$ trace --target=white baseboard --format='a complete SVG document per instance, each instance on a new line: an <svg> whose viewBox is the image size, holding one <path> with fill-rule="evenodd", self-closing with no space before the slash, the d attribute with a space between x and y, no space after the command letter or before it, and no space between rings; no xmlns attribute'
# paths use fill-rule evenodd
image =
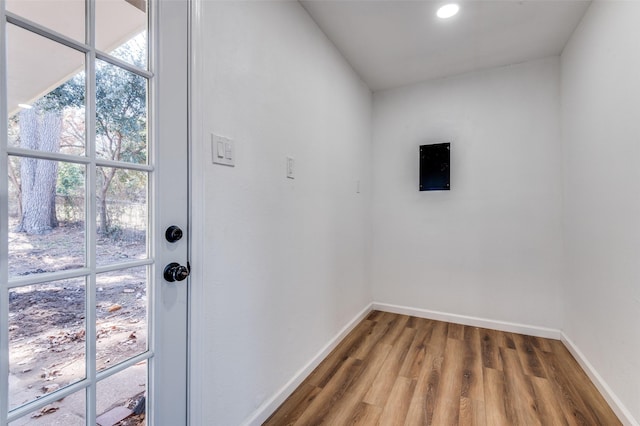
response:
<svg viewBox="0 0 640 426"><path fill-rule="evenodd" d="M350 332L372 311L372 305L370 304L360 312L346 325L302 368L271 398L264 403L250 416L241 424L244 426L257 426L262 424L293 392L347 335Z"/></svg>
<svg viewBox="0 0 640 426"><path fill-rule="evenodd" d="M549 328L461 315L384 303L374 302L359 313L326 345L271 398L261 405L242 425L247 426L257 426L263 423L328 355L353 328L369 314L372 310L376 310L472 326L553 339L561 340L589 377L621 421L626 426L640 426L627 409L574 343L560 330Z"/></svg>
<svg viewBox="0 0 640 426"><path fill-rule="evenodd" d="M393 313L408 315L423 318L448 322L502 331L554 339L561 340L562 334L560 330L542 327L475 317L422 309L376 302L375 302L372 305L372 309Z"/></svg>
<svg viewBox="0 0 640 426"><path fill-rule="evenodd" d="M623 424L627 426L640 426L640 424L633 417L629 411L595 369L585 356L570 338L562 332L561 340L566 347L589 377L604 398Z"/></svg>

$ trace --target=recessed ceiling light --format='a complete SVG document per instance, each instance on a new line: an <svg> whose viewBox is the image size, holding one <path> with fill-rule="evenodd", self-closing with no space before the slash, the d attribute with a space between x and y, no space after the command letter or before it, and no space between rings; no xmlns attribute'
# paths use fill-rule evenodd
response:
<svg viewBox="0 0 640 426"><path fill-rule="evenodd" d="M442 19L445 19L450 18L457 14L459 10L459 8L458 4L452 3L451 4L447 4L440 7L437 12L437 16Z"/></svg>
<svg viewBox="0 0 640 426"><path fill-rule="evenodd" d="M33 107L34 106L27 104L22 103L18 104L19 107L25 109L32 109Z"/></svg>

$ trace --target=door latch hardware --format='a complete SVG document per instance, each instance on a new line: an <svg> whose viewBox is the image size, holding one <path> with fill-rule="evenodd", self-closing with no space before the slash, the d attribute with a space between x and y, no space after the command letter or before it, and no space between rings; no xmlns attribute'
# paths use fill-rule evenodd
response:
<svg viewBox="0 0 640 426"><path fill-rule="evenodd" d="M190 274L190 266L187 262L187 266L183 266L176 262L172 262L165 267L164 272L164 276L165 280L169 282L182 281L186 279Z"/></svg>

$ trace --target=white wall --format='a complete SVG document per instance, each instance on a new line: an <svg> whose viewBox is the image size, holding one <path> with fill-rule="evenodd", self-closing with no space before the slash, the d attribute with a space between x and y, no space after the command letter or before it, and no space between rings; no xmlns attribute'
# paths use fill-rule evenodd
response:
<svg viewBox="0 0 640 426"><path fill-rule="evenodd" d="M197 4L195 36L195 162L193 166L194 222L195 232L194 269L194 377L199 386L193 389L195 425L238 425L276 393L352 319L372 301L368 272L369 268L370 238L371 93L297 2L245 2L204 1ZM212 132L237 140L236 168L212 165L208 134ZM292 155L296 162L296 180L285 178L285 156ZM361 180L361 193L356 193L356 181Z"/></svg>
<svg viewBox="0 0 640 426"><path fill-rule="evenodd" d="M191 397L194 424L236 425L244 421L279 390L370 301L564 330L635 417L640 418L640 183L639 153L640 111L640 2L594 3L560 59L551 58L432 81L374 94L372 119L370 93L297 2L243 2L203 1L196 3L194 97L193 224L195 228L193 286L193 367L196 386ZM418 192L418 145L452 141L452 191ZM208 136L211 131L237 140L237 168L212 166ZM286 155L297 158L296 180L284 178ZM355 193L357 179L361 181L362 194Z"/></svg>
<svg viewBox="0 0 640 426"><path fill-rule="evenodd" d="M562 104L564 155L564 236L566 243L567 279L564 330L635 418L640 420L640 25L640 2L594 2L562 54Z"/></svg>
<svg viewBox="0 0 640 426"><path fill-rule="evenodd" d="M502 68L487 70L376 93L374 97L374 168L372 280L374 301L450 313L559 329L561 316L561 270L562 266L560 113L559 88L560 74L559 59L555 57ZM421 144L451 142L451 191L418 192L418 149Z"/></svg>

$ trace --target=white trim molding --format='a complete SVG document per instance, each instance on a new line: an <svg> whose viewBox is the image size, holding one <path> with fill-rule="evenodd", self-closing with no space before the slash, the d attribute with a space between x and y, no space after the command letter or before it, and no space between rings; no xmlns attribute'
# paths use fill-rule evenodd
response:
<svg viewBox="0 0 640 426"><path fill-rule="evenodd" d="M561 340L562 334L561 330L530 325L495 320L429 310L376 302L372 303L372 310L376 310L393 313L408 315L423 318L448 322L465 325L521 334L554 339Z"/></svg>
<svg viewBox="0 0 640 426"><path fill-rule="evenodd" d="M572 340L562 331L561 336L562 342L585 372L623 424L629 426L640 426L637 420L635 420L630 412L612 390Z"/></svg>
<svg viewBox="0 0 640 426"><path fill-rule="evenodd" d="M189 5L189 36L188 93L189 99L188 112L189 180L189 225L188 236L191 271L188 284L189 293L188 304L189 308L188 327L189 338L188 359L188 402L187 425L203 425L203 412L205 405L203 399L205 376L202 372L206 370L207 361L203 344L203 338L206 334L205 311L206 313L205 294L205 266L208 260L203 256L205 241L204 232L201 232L206 222L204 187L204 160L206 156L206 149L198 142L203 140L202 128L204 121L202 113L202 81L203 77L201 52L203 43L202 30L202 0L190 0Z"/></svg>
<svg viewBox="0 0 640 426"><path fill-rule="evenodd" d="M276 410L296 389L329 354L372 310L372 305L370 304L361 311L330 340L325 346L280 389L275 394L275 395L262 404L259 408L242 423L243 426L256 426L260 425L270 417Z"/></svg>

